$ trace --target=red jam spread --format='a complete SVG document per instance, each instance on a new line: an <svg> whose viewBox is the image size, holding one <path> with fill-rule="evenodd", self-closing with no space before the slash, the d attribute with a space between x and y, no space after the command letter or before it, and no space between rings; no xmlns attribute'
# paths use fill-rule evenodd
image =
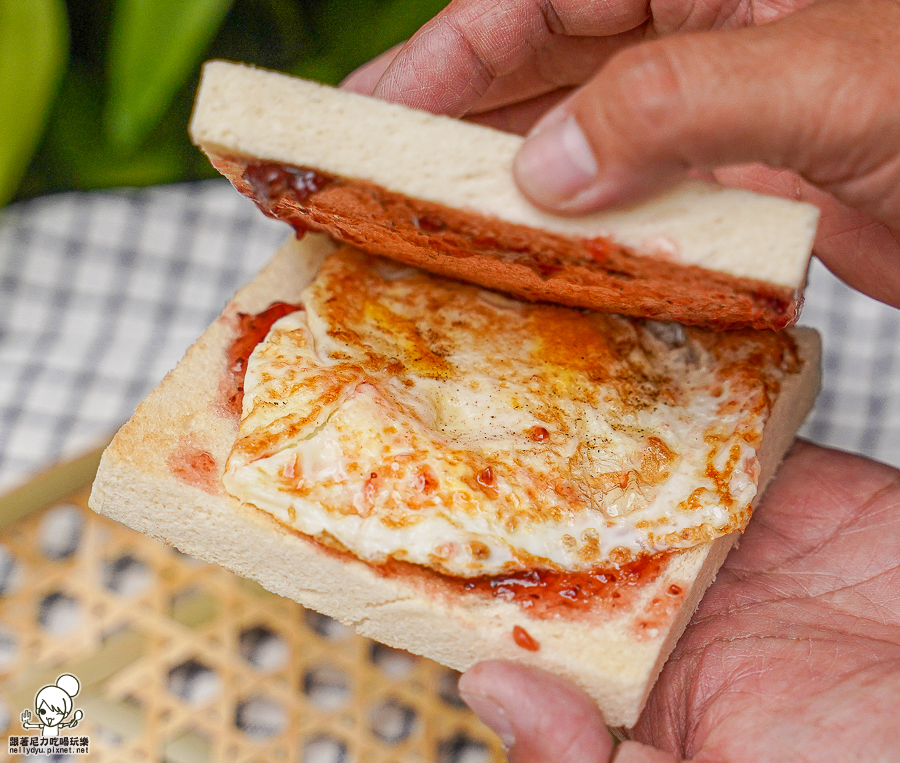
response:
<svg viewBox="0 0 900 763"><path fill-rule="evenodd" d="M660 554L641 558L617 568L571 572L537 569L498 576L487 576L461 580L461 587L467 591L516 603L530 614L539 618L545 618L568 612L587 612L602 604L615 608L626 603L635 588L655 581L665 568L669 555Z"/></svg>
<svg viewBox="0 0 900 763"><path fill-rule="evenodd" d="M624 253L624 249L612 242L601 239L567 241L558 235L542 234L544 239L552 239L554 246L532 241L534 231L527 234L493 220L473 221L473 216L434 204L403 196L363 181L341 177L310 168L268 161L255 160L245 163L241 176L250 194L266 214L285 220L299 230L322 226L341 239L364 248L372 244L377 230L388 231L409 242L415 241L431 250L457 259L483 255L526 265L545 279L553 278L574 262L586 266L605 266L605 260L613 253ZM351 232L350 222L326 200L321 211L310 204L311 197L326 188L339 189L350 196L356 217L352 225L363 223L366 231ZM342 221L337 230L332 226L339 217ZM372 217L376 209L383 219ZM372 239L359 239L363 232Z"/></svg>
<svg viewBox="0 0 900 763"><path fill-rule="evenodd" d="M240 191L254 199L265 214L286 221L299 231L322 230L343 241L370 251L452 277L503 290L529 300L547 300L577 306L718 328L782 328L796 321L799 304L793 289L682 264L654 251L637 252L606 237L581 238L553 233L406 196L365 180L330 174L311 168L224 154L212 156L215 165L229 177ZM515 269L474 268L464 260L477 256L509 266L524 266L537 278Z"/></svg>
<svg viewBox="0 0 900 763"><path fill-rule="evenodd" d="M202 447L190 437L186 437L179 442L178 447L168 456L168 464L174 476L184 483L201 489L214 495L220 491L218 481L218 465L213 455Z"/></svg>
<svg viewBox="0 0 900 763"><path fill-rule="evenodd" d="M224 385L225 406L229 413L239 417L241 413L244 387L244 379L249 358L253 350L265 337L275 322L286 315L301 309L302 305L275 302L262 312L257 314L237 313L236 320L237 324L234 338L227 351L228 369Z"/></svg>
<svg viewBox="0 0 900 763"><path fill-rule="evenodd" d="M414 222L417 228L422 231L428 233L439 233L447 229L447 224L439 217L435 215L423 214L416 217Z"/></svg>
<svg viewBox="0 0 900 763"><path fill-rule="evenodd" d="M268 203L278 200L289 194L295 201L301 202L333 182L333 178L315 170L278 163L257 161L248 163L242 176L252 190L257 200Z"/></svg>

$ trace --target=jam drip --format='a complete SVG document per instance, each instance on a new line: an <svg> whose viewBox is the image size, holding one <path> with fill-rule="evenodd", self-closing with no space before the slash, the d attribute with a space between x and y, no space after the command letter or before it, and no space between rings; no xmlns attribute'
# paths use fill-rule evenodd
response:
<svg viewBox="0 0 900 763"><path fill-rule="evenodd" d="M236 319L237 323L235 336L227 351L228 369L224 385L225 406L229 413L237 417L241 415L244 386L244 379L249 358L253 350L266 336L274 323L283 316L304 308L300 305L281 302L275 302L262 312L257 314L237 313Z"/></svg>
<svg viewBox="0 0 900 763"><path fill-rule="evenodd" d="M514 642L520 647L528 651L537 652L540 648L540 643L529 634L527 630L518 625L515 625L512 632Z"/></svg>

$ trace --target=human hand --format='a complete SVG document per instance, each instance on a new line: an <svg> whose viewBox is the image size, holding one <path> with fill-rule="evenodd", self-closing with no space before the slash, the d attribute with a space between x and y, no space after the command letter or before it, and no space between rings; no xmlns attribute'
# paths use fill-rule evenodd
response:
<svg viewBox="0 0 900 763"><path fill-rule="evenodd" d="M829 763L833 761L900 761L900 739L896 732L896 709L900 703L900 543L900 471L862 458L798 442L783 464L737 548L730 554L664 669L633 736L616 751L615 763L672 763L683 758L699 762ZM462 695L487 722L513 743L509 759L515 763L546 763L550 761L608 762L613 745L590 698L562 679L513 663L491 662L472 667L459 681Z"/></svg>
<svg viewBox="0 0 900 763"><path fill-rule="evenodd" d="M516 157L515 174L521 190L539 206L568 215L632 201L668 186L688 173L707 175L725 184L810 201L823 209L815 251L832 271L859 290L893 306L900 306L900 111L900 5L894 0L766 0L704 1L674 0L456 0L408 41L349 77L346 87L433 111L472 118L521 133L550 108Z"/></svg>

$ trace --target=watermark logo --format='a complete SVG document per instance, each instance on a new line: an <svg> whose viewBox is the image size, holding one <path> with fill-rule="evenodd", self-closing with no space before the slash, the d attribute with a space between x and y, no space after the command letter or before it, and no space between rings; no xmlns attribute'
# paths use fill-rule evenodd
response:
<svg viewBox="0 0 900 763"><path fill-rule="evenodd" d="M34 701L35 715L29 708L21 712L21 724L24 731L39 730L39 735L9 736L9 754L30 755L89 754L89 738L85 736L75 736L62 731L75 728L84 716L83 710L74 708L74 700L81 688L78 678L70 674L63 674L58 677L54 685L45 686L36 693Z"/></svg>

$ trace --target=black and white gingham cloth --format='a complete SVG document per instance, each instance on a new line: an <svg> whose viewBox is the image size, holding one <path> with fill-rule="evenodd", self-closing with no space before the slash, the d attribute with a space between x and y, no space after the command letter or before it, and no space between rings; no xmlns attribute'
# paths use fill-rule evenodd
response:
<svg viewBox="0 0 900 763"><path fill-rule="evenodd" d="M26 479L31 472L99 444L129 417L138 403L178 361L191 343L214 318L237 288L251 278L288 234L288 228L264 217L225 181L121 192L61 194L14 205L0 213L0 491Z"/></svg>
<svg viewBox="0 0 900 763"><path fill-rule="evenodd" d="M129 416L139 401L177 361L240 285L249 280L290 232L284 225L268 220L222 180L204 183L122 192L64 194L20 203L0 212L0 492L22 482L33 472L103 441ZM815 262L801 322L821 330L825 343L824 389L802 434L816 441L860 453L900 466L900 312L853 292Z"/></svg>

